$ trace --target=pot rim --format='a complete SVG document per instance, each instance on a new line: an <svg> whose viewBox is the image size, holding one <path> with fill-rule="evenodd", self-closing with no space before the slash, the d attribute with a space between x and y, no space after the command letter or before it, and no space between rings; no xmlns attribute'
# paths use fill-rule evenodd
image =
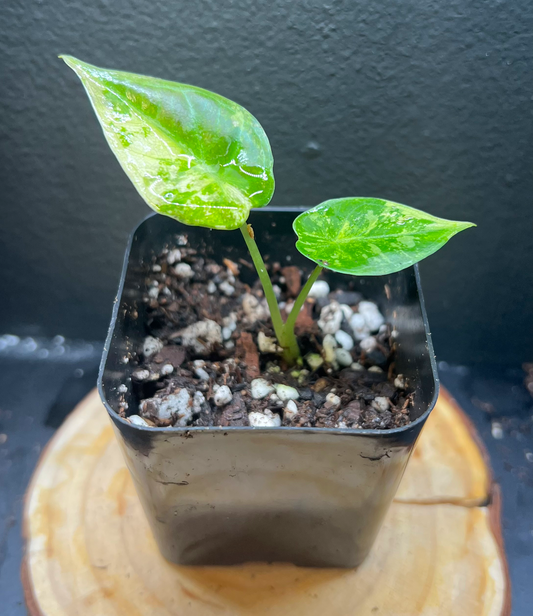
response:
<svg viewBox="0 0 533 616"><path fill-rule="evenodd" d="M218 426L162 427L138 426L121 417L111 407L107 401L103 387L103 376L118 314L133 240L138 229L148 220L162 214L154 213L149 214L135 226L128 238L119 285L113 307L110 326L106 338L98 374L97 387L101 400L112 420L128 426L132 429L152 433L178 434L188 432L198 433L203 432L211 433L216 432L248 432L259 431L263 433L277 433L281 432L319 434L333 434L349 436L378 436L385 437L405 433L423 424L435 406L439 395L440 385L435 356L430 332L422 289L418 264L413 264L427 344L430 364L435 386L433 397L426 410L417 419L405 426L386 430L370 429L303 427L280 426L273 428L261 428L246 426L230 426L226 427ZM310 208L303 206L267 206L262 208L255 208L259 211L301 213Z"/></svg>

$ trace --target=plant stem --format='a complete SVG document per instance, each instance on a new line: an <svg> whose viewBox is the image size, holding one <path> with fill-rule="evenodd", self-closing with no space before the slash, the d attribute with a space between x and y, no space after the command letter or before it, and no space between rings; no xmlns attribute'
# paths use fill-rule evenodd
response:
<svg viewBox="0 0 533 616"><path fill-rule="evenodd" d="M324 268L317 265L304 285L295 301L292 309L283 327L282 340L281 346L290 350L285 359L291 363L296 361L300 355L299 349L294 331L296 320L300 311L306 300L312 286Z"/></svg>
<svg viewBox="0 0 533 616"><path fill-rule="evenodd" d="M289 315L284 325L284 330L293 329L298 315L309 293L312 286L324 268L318 265L317 265L309 277L296 299Z"/></svg>
<svg viewBox="0 0 533 616"><path fill-rule="evenodd" d="M253 236L253 231L250 224L244 223L240 228L251 257L256 269L264 291L266 300L270 311L272 323L275 333L279 343L283 347L283 339L284 325L272 284L265 265Z"/></svg>
<svg viewBox="0 0 533 616"><path fill-rule="evenodd" d="M295 322L313 284L320 274L323 268L317 265L300 292L285 323L283 321L269 275L259 250L255 241L252 227L245 222L240 228L251 257L259 276L270 312L273 327L279 344L283 350L283 357L288 364L293 365L300 357L300 351L294 331Z"/></svg>

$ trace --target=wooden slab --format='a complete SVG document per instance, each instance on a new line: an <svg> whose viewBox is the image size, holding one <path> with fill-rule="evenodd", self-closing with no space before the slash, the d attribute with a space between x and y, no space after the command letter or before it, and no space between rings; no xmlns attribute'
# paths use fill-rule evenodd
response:
<svg viewBox="0 0 533 616"><path fill-rule="evenodd" d="M469 423L452 399L444 393L424 430L395 501L369 558L357 570L305 569L287 565L248 565L230 568L198 568L173 566L160 556L145 519L102 404L94 391L75 409L46 449L35 473L27 495L25 518L26 553L22 572L27 604L31 616L161 616L168 615L191 616L381 616L501 616L510 614L510 591L500 532L498 492L492 488L489 469Z"/></svg>
<svg viewBox="0 0 533 616"><path fill-rule="evenodd" d="M473 426L468 418L449 394L443 389L438 401L437 408L430 414L422 435L416 446L396 496L396 501L418 503L445 503L469 506L486 504L490 498L492 479L487 454Z"/></svg>

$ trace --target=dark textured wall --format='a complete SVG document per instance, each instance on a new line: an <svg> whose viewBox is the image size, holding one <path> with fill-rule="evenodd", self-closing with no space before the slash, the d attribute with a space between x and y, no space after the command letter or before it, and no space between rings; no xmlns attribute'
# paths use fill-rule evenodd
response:
<svg viewBox="0 0 533 616"><path fill-rule="evenodd" d="M96 339L105 337L127 234L148 211L110 153L76 76L55 56L66 52L92 63L192 83L230 97L247 107L262 123L272 143L277 184L273 204L315 204L327 198L351 195L384 196L446 217L473 220L480 226L463 234L421 265L429 315L439 358L462 363L484 361L516 363L533 357L532 120L532 5L530 0L411 0L376 2L357 0L301 1L279 0L99 0L4 0L1 10L0 110L1 114L0 332L55 334Z"/></svg>

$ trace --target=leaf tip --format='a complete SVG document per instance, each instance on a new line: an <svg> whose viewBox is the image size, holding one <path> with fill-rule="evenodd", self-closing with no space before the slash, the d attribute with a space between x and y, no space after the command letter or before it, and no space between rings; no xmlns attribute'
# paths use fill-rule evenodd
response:
<svg viewBox="0 0 533 616"><path fill-rule="evenodd" d="M468 229L469 228L476 227L478 226L474 223L467 221L459 221L458 220L457 225L459 228L458 232Z"/></svg>
<svg viewBox="0 0 533 616"><path fill-rule="evenodd" d="M81 78L81 76L86 74L87 69L92 66L70 55L66 54L62 54L57 57L61 59Z"/></svg>
<svg viewBox="0 0 533 616"><path fill-rule="evenodd" d="M63 60L69 67L73 68L73 67L77 61L74 57L67 54L60 54L59 53L58 58Z"/></svg>

